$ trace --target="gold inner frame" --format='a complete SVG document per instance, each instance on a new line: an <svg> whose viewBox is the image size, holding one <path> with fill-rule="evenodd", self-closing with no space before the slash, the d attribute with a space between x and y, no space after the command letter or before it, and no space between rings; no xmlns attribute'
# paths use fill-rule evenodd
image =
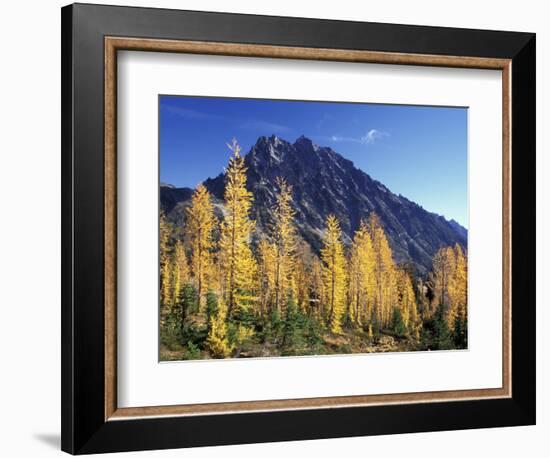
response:
<svg viewBox="0 0 550 458"><path fill-rule="evenodd" d="M511 397L511 196L511 60L507 59L412 54L349 50L189 41L111 37L105 37L104 122L104 179L105 251L104 255L105 331L105 421L156 416L171 416L240 413L260 411L310 409L392 404L469 400ZM118 408L117 401L117 349L116 322L117 284L116 280L117 212L117 50L122 50L271 58L389 64L469 68L501 70L502 74L502 199L503 260L502 271L503 278L502 301L503 312L502 341L502 376L503 384L500 388L371 395L362 395L274 400Z"/></svg>

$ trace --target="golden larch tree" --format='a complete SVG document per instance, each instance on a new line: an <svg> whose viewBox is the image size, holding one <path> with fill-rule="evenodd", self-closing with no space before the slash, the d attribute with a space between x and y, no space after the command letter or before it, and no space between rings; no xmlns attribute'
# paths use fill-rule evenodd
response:
<svg viewBox="0 0 550 458"><path fill-rule="evenodd" d="M160 292L161 310L163 311L163 315L168 311L166 306L170 305L172 297L171 294L171 265L169 241L170 235L170 228L165 215L162 211L160 215L159 240L159 253L160 275Z"/></svg>
<svg viewBox="0 0 550 458"><path fill-rule="evenodd" d="M223 300L219 300L216 313L210 317L209 326L209 330L206 342L207 347L214 358L225 358L229 356L235 347L229 343L226 320L227 314L227 306Z"/></svg>
<svg viewBox="0 0 550 458"><path fill-rule="evenodd" d="M369 216L368 223L369 233L371 237L373 247L374 263L374 285L375 289L374 300L374 311L373 315L376 320L378 326L382 328L388 328L391 324L392 316L396 298L396 268L392 256L392 251L388 240L379 218L373 211Z"/></svg>
<svg viewBox="0 0 550 458"><path fill-rule="evenodd" d="M351 321L360 326L367 323L371 319L372 306L375 288L374 279L374 258L372 242L368 229L367 224L362 220L358 229L355 233L350 250L349 271L349 285L348 296L349 310Z"/></svg>
<svg viewBox="0 0 550 458"><path fill-rule="evenodd" d="M212 251L214 247L214 230L216 226L217 220L214 214L214 209L210 194L204 185L200 184L194 192L191 200L191 204L186 210L186 231L191 251L191 268L194 285L196 289L199 305L199 310L203 312L205 301L205 296L209 286L213 278L213 255Z"/></svg>
<svg viewBox="0 0 550 458"><path fill-rule="evenodd" d="M321 256L323 263L323 279L325 298L324 300L328 309L328 319L330 330L334 333L342 333L342 320L345 312L346 292L346 263L343 244L341 238L341 231L340 224L337 218L331 214L326 221L326 228L321 252Z"/></svg>
<svg viewBox="0 0 550 458"><path fill-rule="evenodd" d="M405 269L399 268L397 271L397 288L398 306L402 316L403 322L409 333L411 335L418 339L419 337L419 319L416 299L411 278L409 274Z"/></svg>
<svg viewBox="0 0 550 458"><path fill-rule="evenodd" d="M454 287L452 300L455 304L456 315L455 318L461 320L461 323L465 328L467 320L467 260L463 250L459 244L455 244L454 248L455 258Z"/></svg>
<svg viewBox="0 0 550 458"><path fill-rule="evenodd" d="M442 308L443 315L447 323L449 330L453 329L457 311L455 302L453 299L455 296L455 281L456 261L455 252L452 247L442 247L436 253L433 258L433 270L432 275L434 299L435 305Z"/></svg>
<svg viewBox="0 0 550 458"><path fill-rule="evenodd" d="M278 189L276 194L273 215L274 220L271 235L275 249L275 290L274 305L278 311L282 311L289 295L295 295L294 273L295 261L296 235L293 218L296 213L292 207L292 187L282 177L277 177L276 182Z"/></svg>
<svg viewBox="0 0 550 458"><path fill-rule="evenodd" d="M232 144L227 146L233 151L226 172L226 182L224 195L226 214L221 225L220 248L220 265L224 271L224 283L223 288L224 296L227 301L228 311L230 315L236 306L248 306L251 300L254 287L254 280L256 276L257 266L250 247L251 234L255 224L249 215L252 204L252 195L247 189L246 167L237 142L234 139Z"/></svg>

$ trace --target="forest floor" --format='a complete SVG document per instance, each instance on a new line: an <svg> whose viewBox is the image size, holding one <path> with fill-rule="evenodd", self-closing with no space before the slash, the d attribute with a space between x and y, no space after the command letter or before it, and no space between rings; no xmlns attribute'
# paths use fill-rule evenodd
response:
<svg viewBox="0 0 550 458"><path fill-rule="evenodd" d="M347 354L359 354L393 352L404 352L424 350L426 349L416 341L406 338L399 338L394 336L389 332L380 334L376 339L367 339L364 334L344 330L342 334L325 333L322 337L322 341L314 351L310 348L300 354L283 354L279 345L272 342L256 342L252 341L237 350L231 358L259 358L289 356L313 356ZM160 361L171 361L205 359L211 358L208 352L199 350L192 355L182 346L168 348L164 345L160 345Z"/></svg>

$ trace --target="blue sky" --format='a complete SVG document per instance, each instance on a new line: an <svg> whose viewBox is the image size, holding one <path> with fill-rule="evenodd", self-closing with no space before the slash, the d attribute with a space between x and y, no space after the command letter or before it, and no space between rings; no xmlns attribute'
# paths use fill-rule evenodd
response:
<svg viewBox="0 0 550 458"><path fill-rule="evenodd" d="M230 154L225 144L235 137L246 154L260 136L276 135L292 143L301 135L311 138L318 145L330 147L343 156L353 161L356 166L384 184L392 191L420 204L426 209L456 220L467 228L467 108L319 102L283 101L250 99L171 96L159 96L160 158L160 181L180 187L194 187L206 178L218 175L226 164Z"/></svg>

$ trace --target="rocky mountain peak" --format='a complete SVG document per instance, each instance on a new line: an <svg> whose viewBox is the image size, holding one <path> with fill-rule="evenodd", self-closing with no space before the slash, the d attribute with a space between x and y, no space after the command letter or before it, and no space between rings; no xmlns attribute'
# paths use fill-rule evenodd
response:
<svg viewBox="0 0 550 458"><path fill-rule="evenodd" d="M291 149L291 145L286 141L281 139L275 135L268 137L265 136L259 137L256 143L249 152L246 157L247 162L250 163L259 164L263 162L268 163L279 163L283 161L285 154Z"/></svg>
<svg viewBox="0 0 550 458"><path fill-rule="evenodd" d="M319 149L319 148L316 144L315 145L311 139L303 135L299 136L294 143L294 147L305 149L309 149L315 151Z"/></svg>
<svg viewBox="0 0 550 458"><path fill-rule="evenodd" d="M393 193L381 183L373 179L365 172L355 167L353 163L330 148L317 146L308 137L302 136L292 143L273 135L269 137L260 137L245 158L248 180L248 188L254 195L253 213L258 233L266 232L271 223L277 177L284 177L293 187L296 226L301 237L310 244L314 252L320 252L327 216L332 213L340 219L344 242L349 243L361 220L367 218L371 212L377 212L388 235L396 263L413 263L419 273L424 274L431 269L431 257L442 246L458 243L465 247L467 243L467 230L454 221L448 221L443 217L425 210L420 206L404 197ZM161 188L161 203L167 212L179 209L174 200L190 195L168 188ZM214 178L209 178L204 183L217 200L223 199L225 177L223 173Z"/></svg>

